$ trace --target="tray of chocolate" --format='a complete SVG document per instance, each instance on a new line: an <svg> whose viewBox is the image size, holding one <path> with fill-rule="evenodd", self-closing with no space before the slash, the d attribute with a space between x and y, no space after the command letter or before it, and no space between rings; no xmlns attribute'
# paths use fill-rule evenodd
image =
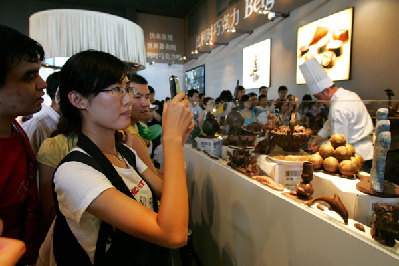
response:
<svg viewBox="0 0 399 266"><path fill-rule="evenodd" d="M294 152L287 152L283 150L280 148L275 148L267 157L273 161L277 163L284 164L301 164L306 161L309 161L310 155L306 152L302 150Z"/></svg>
<svg viewBox="0 0 399 266"><path fill-rule="evenodd" d="M281 147L285 151L294 152L305 146L312 135L312 130L308 128L301 126L297 125L293 127L293 130L291 130L290 126L281 126L277 128L272 130L271 133L276 144Z"/></svg>

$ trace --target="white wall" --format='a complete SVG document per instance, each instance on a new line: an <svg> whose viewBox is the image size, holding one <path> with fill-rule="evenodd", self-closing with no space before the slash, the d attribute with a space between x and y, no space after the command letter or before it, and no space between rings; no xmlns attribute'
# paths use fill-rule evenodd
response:
<svg viewBox="0 0 399 266"><path fill-rule="evenodd" d="M165 63L155 63L151 65L147 62L146 69L137 72L137 74L141 75L147 79L149 85L153 87L155 91L155 98L158 100L165 100L166 97L170 97L169 76L173 75L177 76L182 84L184 79L183 64L173 64L169 65Z"/></svg>
<svg viewBox="0 0 399 266"><path fill-rule="evenodd" d="M273 22L266 23L256 29L252 35L242 35L231 41L228 46L217 47L209 54L201 55L198 60L192 60L184 65L184 71L205 63L205 80L206 94L213 97L217 97L221 91L227 89L233 92L237 79L242 83L242 49L247 46L271 37L271 88L269 92L269 99L277 98L277 90L280 85L286 85L291 93L301 99L304 94L308 93L307 85L296 85L296 51L297 27L350 7L354 7L354 15L352 49L351 79L347 81L337 81L338 85L357 92L364 99L387 99L383 89L392 88L396 94L395 98L399 99L398 77L399 61L399 36L398 32L399 18L399 0L336 0L332 1L324 0L315 0L293 11L287 19L278 18Z"/></svg>

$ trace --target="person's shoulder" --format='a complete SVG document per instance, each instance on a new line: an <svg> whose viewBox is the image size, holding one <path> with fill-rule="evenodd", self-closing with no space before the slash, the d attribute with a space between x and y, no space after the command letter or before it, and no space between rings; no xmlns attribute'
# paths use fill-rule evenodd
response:
<svg viewBox="0 0 399 266"><path fill-rule="evenodd" d="M37 160L42 163L49 161L60 161L72 148L76 143L76 139L72 137L68 137L62 134L57 135L57 136L45 139L41 145L37 154ZM54 163L57 164L57 162Z"/></svg>
<svg viewBox="0 0 399 266"><path fill-rule="evenodd" d="M133 126L132 125L128 127L127 130L128 130L130 134L135 135L139 135L139 133L137 129Z"/></svg>
<svg viewBox="0 0 399 266"><path fill-rule="evenodd" d="M339 98L344 97L349 100L351 99L356 100L361 100L359 96L356 92L342 88L339 88L336 93Z"/></svg>
<svg viewBox="0 0 399 266"><path fill-rule="evenodd" d="M55 145L62 146L68 143L69 139L69 137L63 134L59 134L55 136L50 138L48 138L42 143L45 144L46 142L46 145Z"/></svg>

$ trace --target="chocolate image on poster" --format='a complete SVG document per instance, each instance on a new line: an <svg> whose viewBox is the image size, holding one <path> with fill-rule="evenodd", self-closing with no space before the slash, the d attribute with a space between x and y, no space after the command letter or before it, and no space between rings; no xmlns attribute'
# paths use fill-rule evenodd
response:
<svg viewBox="0 0 399 266"><path fill-rule="evenodd" d="M299 68L300 65L312 58L315 58L324 68L332 80L348 80L350 76L351 41L352 37L353 8L349 8L305 25L298 28L297 43L297 75L296 80L297 84L304 84L305 81Z"/></svg>
<svg viewBox="0 0 399 266"><path fill-rule="evenodd" d="M271 43L271 39L267 39L265 40L244 48L243 51L243 86L248 89L253 88L258 88L261 86L270 86L270 63Z"/></svg>

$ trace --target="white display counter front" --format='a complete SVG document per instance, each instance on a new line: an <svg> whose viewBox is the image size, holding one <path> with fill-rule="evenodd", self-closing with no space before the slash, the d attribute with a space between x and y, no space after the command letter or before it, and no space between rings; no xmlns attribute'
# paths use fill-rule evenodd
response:
<svg viewBox="0 0 399 266"><path fill-rule="evenodd" d="M311 208L296 202L269 188L241 174L227 166L225 161L211 159L203 153L185 145L184 150L190 205L190 227L193 232L193 241L194 247L204 265L244 265L362 265L399 265L399 243L392 248L386 247L371 239L368 227L364 233L353 228L353 220L350 220L349 225L345 225L339 216L331 217L315 208Z"/></svg>

